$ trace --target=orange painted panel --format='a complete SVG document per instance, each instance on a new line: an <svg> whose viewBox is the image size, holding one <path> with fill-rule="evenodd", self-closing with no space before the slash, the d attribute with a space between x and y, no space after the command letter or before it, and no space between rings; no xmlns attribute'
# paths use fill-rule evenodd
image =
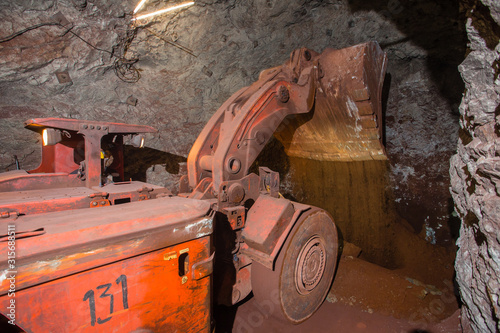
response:
<svg viewBox="0 0 500 333"><path fill-rule="evenodd" d="M16 314L16 323L28 332L162 332L210 332L210 274L201 278L199 273L193 275L193 266L210 258L210 235L201 238L158 250L28 288L15 292ZM11 298L5 295L0 298L1 312L5 312ZM211 273L211 269L203 271Z"/></svg>

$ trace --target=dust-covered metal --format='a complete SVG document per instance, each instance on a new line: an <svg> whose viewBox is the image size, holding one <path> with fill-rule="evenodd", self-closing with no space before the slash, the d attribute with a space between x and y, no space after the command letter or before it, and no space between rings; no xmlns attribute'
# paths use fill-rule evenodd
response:
<svg viewBox="0 0 500 333"><path fill-rule="evenodd" d="M327 49L320 54L304 49L295 51L288 66L293 66L294 70L301 70L307 66L319 66L320 75L314 83L316 87L315 102L310 114L287 119L279 130L276 136L283 144L288 155L319 160L338 161L381 159L387 159L382 141L383 135L381 97L387 61L386 56L377 43L371 42L339 50ZM307 53L311 56L309 61L305 60L305 56L300 57L300 53ZM295 58L299 59L296 63L292 63Z"/></svg>
<svg viewBox="0 0 500 333"><path fill-rule="evenodd" d="M157 332L191 331L210 332L210 278L213 260L211 252L210 236L213 230L212 218L207 215L210 206L208 202L175 197L129 203L126 210L119 206L84 209L19 217L15 222L15 271L5 259L0 264L0 303L3 310L10 304L11 274L15 275L16 324L28 332L58 332L113 331L128 332L141 329L147 329ZM0 252L9 253L9 234L0 235Z"/></svg>
<svg viewBox="0 0 500 333"><path fill-rule="evenodd" d="M338 249L338 240L336 228L330 215L324 211L317 208L312 208L302 213L290 232L278 258L274 269L265 266L257 261L252 264L252 287L255 297L260 301L266 301L270 300L277 305L272 315L296 324L304 321L310 317L323 302L330 288L336 268Z"/></svg>

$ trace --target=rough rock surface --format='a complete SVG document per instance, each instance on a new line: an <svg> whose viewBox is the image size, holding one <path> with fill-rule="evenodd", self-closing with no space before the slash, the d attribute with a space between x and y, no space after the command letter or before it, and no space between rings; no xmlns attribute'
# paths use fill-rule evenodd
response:
<svg viewBox="0 0 500 333"><path fill-rule="evenodd" d="M134 177L170 187L174 186L193 142L211 115L232 93L256 80L261 70L284 63L293 49L305 46L320 52L327 47L340 48L376 39L388 54L389 62L385 100L386 141L389 158L389 188L394 194L396 211L431 243L449 241L450 205L448 159L454 153L458 130L458 103L463 89L455 66L463 60L464 49L456 1L431 1L291 0L205 0L188 9L165 15L131 26L130 13L138 1L42 0L18 0L0 3L0 38L33 25L55 20L51 17L60 11L70 24L65 26L45 26L25 33L0 45L0 170L13 169L15 153L25 169L35 168L39 160L38 136L22 128L22 121L32 117L65 117L114 121L151 125L160 131L146 140L149 150L141 152L132 160L140 162L129 166ZM124 74L141 74L136 83L124 82L114 73L115 60L139 59L134 65L139 71ZM148 0L142 13L167 6L171 2ZM365 228L353 228L361 248L368 248ZM73 82L60 84L54 74L66 70ZM130 96L137 99L137 103L126 103ZM369 202L360 202L366 209L370 209ZM346 221L355 226L361 221Z"/></svg>
<svg viewBox="0 0 500 333"><path fill-rule="evenodd" d="M466 91L460 106L461 120L461 130L457 154L451 159L451 190L457 211L462 221L455 267L462 300L464 304L462 308L462 325L466 330L471 328L476 332L498 332L500 328L500 235L500 82L499 78L500 44L500 14L498 1L471 1L469 5L467 27L470 52L459 68L466 85Z"/></svg>

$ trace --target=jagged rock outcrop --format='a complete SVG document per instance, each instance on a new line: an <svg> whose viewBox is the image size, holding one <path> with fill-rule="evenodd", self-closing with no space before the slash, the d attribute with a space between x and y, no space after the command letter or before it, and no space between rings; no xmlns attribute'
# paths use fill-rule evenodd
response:
<svg viewBox="0 0 500 333"><path fill-rule="evenodd" d="M457 153L451 160L451 190L457 211L462 221L455 267L462 300L464 304L462 311L462 323L465 331L472 329L476 332L498 332L500 328L500 277L500 147L500 82L499 78L500 44L500 14L498 2L492 1L471 1L468 14L467 28L470 52L459 68L466 86L466 90L460 108L461 118L460 122L461 130Z"/></svg>

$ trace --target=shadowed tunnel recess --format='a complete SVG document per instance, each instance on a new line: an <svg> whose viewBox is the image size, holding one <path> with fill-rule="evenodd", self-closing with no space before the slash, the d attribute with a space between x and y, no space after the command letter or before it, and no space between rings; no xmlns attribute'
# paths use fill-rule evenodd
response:
<svg viewBox="0 0 500 333"><path fill-rule="evenodd" d="M124 170L126 180L129 179L146 182L147 180L147 175L146 173L149 168L160 165L165 167L166 171L170 174L179 174L180 170L180 166L179 164L187 161L186 157L176 155L148 147L138 148L128 145L124 146L124 155L126 156Z"/></svg>

